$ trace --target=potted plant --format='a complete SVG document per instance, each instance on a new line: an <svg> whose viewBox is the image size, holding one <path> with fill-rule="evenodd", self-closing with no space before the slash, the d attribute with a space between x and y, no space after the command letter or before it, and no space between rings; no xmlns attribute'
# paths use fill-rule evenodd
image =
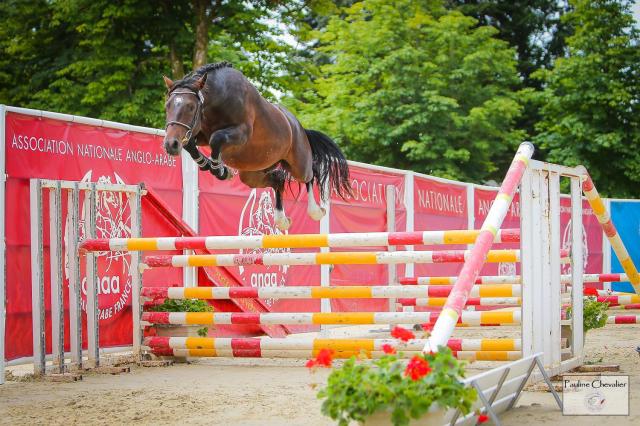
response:
<svg viewBox="0 0 640 426"><path fill-rule="evenodd" d="M409 425L417 420L422 424L444 425L444 416L449 409L460 409L464 414L468 414L476 397L476 391L464 385L460 380L464 375L464 363L456 359L448 348L442 348L436 353L416 355L409 360L401 359L402 342L414 338L413 333L397 326L392 332L392 336L401 338L397 345L384 345L383 349L385 353L381 358L370 362L352 357L341 366L332 370L328 377L327 385L318 392L318 397L324 400L322 404L322 413L336 421L342 426L355 422L368 426L377 425ZM327 367L332 365L332 350L325 349L320 351L317 357L306 364L311 368L322 366ZM484 421L484 415L477 420Z"/></svg>
<svg viewBox="0 0 640 426"><path fill-rule="evenodd" d="M590 330L604 327L607 323L609 303L605 302L598 302L596 297L588 296L583 299L583 327L585 335ZM567 309L567 319L572 318L572 310L570 306Z"/></svg>
<svg viewBox="0 0 640 426"><path fill-rule="evenodd" d="M213 311L212 306L204 300L196 299L165 299L163 303L147 308L148 311L161 312L209 312ZM208 328L197 325L180 325L154 324L152 333L157 336L176 337L206 337L208 334ZM186 358L182 357L171 357L177 362L186 362Z"/></svg>

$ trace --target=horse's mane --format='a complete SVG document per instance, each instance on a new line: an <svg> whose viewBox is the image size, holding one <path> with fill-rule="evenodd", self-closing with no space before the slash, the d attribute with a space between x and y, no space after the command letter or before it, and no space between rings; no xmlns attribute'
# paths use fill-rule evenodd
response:
<svg viewBox="0 0 640 426"><path fill-rule="evenodd" d="M207 64L188 74L181 79L174 82L172 90L182 87L193 89L193 85L197 79L199 79L203 75L212 71L224 68L233 68L232 64L226 61L222 61L220 62Z"/></svg>

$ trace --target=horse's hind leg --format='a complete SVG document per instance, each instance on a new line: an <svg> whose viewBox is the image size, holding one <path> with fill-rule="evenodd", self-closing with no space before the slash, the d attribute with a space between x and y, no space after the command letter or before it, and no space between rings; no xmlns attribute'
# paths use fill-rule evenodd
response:
<svg viewBox="0 0 640 426"><path fill-rule="evenodd" d="M326 214L326 210L318 205L315 199L315 195L313 191L313 180L305 184L307 189L308 195L308 207L307 212L310 217L314 220L318 221L322 219L322 217Z"/></svg>
<svg viewBox="0 0 640 426"><path fill-rule="evenodd" d="M278 169L274 169L267 171L239 171L239 179L248 186L254 188L273 187L275 194L275 205L274 220L276 225L280 230L284 231L289 229L291 225L291 220L287 218L284 210L282 196L284 189L286 178L286 174L284 170Z"/></svg>
<svg viewBox="0 0 640 426"><path fill-rule="evenodd" d="M275 207L274 218L276 225L280 230L284 231L289 229L291 225L291 219L287 217L285 213L282 199L287 176L285 171L281 169L274 169L266 173L270 185L274 189L275 195Z"/></svg>
<svg viewBox="0 0 640 426"><path fill-rule="evenodd" d="M301 183L305 183L308 195L308 203L307 214L314 220L319 221L326 213L325 209L319 206L315 199L315 195L313 191L314 173L313 166L312 153L308 142L300 135L294 139L292 149L288 159L283 163L294 179Z"/></svg>

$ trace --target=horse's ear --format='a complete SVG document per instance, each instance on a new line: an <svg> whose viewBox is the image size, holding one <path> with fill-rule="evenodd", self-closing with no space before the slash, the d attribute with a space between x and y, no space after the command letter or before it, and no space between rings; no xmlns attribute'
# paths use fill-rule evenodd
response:
<svg viewBox="0 0 640 426"><path fill-rule="evenodd" d="M165 84L167 88L167 89L171 89L172 85L173 87L174 82L166 76L163 75L163 79Z"/></svg>
<svg viewBox="0 0 640 426"><path fill-rule="evenodd" d="M207 73L205 73L195 82L195 86L196 86L198 90L201 90L204 86L206 82L207 78Z"/></svg>

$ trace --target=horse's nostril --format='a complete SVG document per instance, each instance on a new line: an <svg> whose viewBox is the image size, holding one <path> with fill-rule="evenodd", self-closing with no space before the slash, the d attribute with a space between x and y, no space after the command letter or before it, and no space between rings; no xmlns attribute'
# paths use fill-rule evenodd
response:
<svg viewBox="0 0 640 426"><path fill-rule="evenodd" d="M171 144L172 148L175 150L177 150L179 147L179 141L176 139L174 139Z"/></svg>

